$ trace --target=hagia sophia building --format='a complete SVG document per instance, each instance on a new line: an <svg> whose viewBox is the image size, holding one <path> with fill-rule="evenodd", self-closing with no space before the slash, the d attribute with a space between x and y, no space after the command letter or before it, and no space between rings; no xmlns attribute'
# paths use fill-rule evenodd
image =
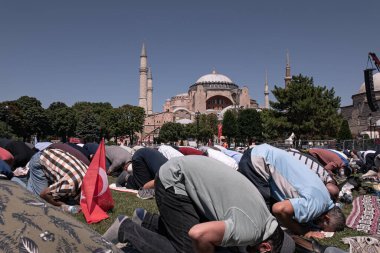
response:
<svg viewBox="0 0 380 253"><path fill-rule="evenodd" d="M225 111L231 108L253 108L258 109L265 108L269 108L269 92L267 78L266 79L264 88L265 104L261 108L256 101L250 97L248 87L241 87L235 83L228 77L214 70L209 74L203 75L190 85L187 92L176 95L165 101L162 112L153 112L153 81L151 69L148 66L147 54L145 46L143 43L140 59L140 66L139 71L140 75L139 92L139 106L144 108L146 116L141 141L152 143L154 138L158 136L159 131L162 125L167 122L175 122L185 124L194 122L198 112L201 114L208 114L215 113L221 121ZM285 85L291 81L289 58L288 56L286 67Z"/></svg>
<svg viewBox="0 0 380 253"><path fill-rule="evenodd" d="M380 126L380 111L372 112L369 107L367 101L365 83L362 83L357 93L352 96L352 105L345 106L341 107L341 116L348 121L351 132L354 136L368 134L369 138L380 138L377 130ZM380 72L373 75L374 90L376 97L376 102L380 104Z"/></svg>

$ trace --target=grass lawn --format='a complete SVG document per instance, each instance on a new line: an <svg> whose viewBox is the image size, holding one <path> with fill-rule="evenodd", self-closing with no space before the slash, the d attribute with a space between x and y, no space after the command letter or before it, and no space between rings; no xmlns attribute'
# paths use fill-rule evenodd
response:
<svg viewBox="0 0 380 253"><path fill-rule="evenodd" d="M112 194L115 204L113 211L108 212L109 218L98 223L94 224L89 224L90 227L102 235L109 228L118 215L126 215L131 217L135 209L139 207L143 208L150 212L159 213L154 199L146 200L142 200L136 197L136 194L115 191L111 190ZM83 213L80 213L75 215L76 218L84 223L86 223ZM110 184L115 182L116 178L108 177L109 183Z"/></svg>
<svg viewBox="0 0 380 253"><path fill-rule="evenodd" d="M151 212L157 213L158 211L156 204L154 199L148 200L142 200L137 198L135 194L120 192L115 191L111 190L115 203L115 208L107 214L111 217L96 224L90 224L89 226L96 231L102 235L114 221L118 215L126 215L131 217L135 208L141 207ZM366 234L347 228L344 231L335 233L335 235L331 238L327 238L319 241L321 244L339 247L348 251L349 245L343 243L341 239L345 237L357 236L366 235ZM350 205L346 205L342 208L347 217L353 207ZM86 222L82 213L74 215L77 219L85 223ZM115 179L109 176L109 184L113 183Z"/></svg>

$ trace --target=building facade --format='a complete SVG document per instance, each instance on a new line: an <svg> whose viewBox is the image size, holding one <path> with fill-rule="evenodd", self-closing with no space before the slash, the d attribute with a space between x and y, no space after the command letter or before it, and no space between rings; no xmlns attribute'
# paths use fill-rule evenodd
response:
<svg viewBox="0 0 380 253"><path fill-rule="evenodd" d="M258 103L250 97L248 87L244 86L241 87L225 75L219 73L215 70L208 74L202 76L193 83L189 85L187 92L179 94L167 99L164 103L162 112L153 112L153 81L151 69L148 66L147 55L145 45L143 45L140 57L140 87L139 106L145 109L146 116L143 133L142 131L140 141L153 143L153 139L158 136L159 130L164 123L169 122L177 122L182 124L186 124L194 122L197 113L204 114L216 114L221 121L225 111L232 108L252 108L259 109ZM265 104L262 108L269 109L269 91L267 77L266 75L264 87L264 94ZM289 83L291 79L290 72L289 55L287 54L286 68L285 73L285 85Z"/></svg>
<svg viewBox="0 0 380 253"><path fill-rule="evenodd" d="M341 107L341 114L348 122L350 127L351 133L355 136L362 134L368 134L371 139L378 135L377 130L380 125L380 111L372 112L369 107L367 102L365 84L363 83L360 87L358 93L352 95L352 105L346 106ZM380 100L380 72L373 75L375 95L376 93L376 100L379 104Z"/></svg>

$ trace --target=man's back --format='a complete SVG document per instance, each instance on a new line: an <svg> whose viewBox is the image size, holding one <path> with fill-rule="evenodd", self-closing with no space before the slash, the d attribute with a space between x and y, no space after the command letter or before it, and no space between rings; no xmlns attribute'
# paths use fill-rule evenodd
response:
<svg viewBox="0 0 380 253"><path fill-rule="evenodd" d="M260 241L259 237L266 238L275 230L278 224L274 217L269 212L262 197L256 188L251 182L238 172L232 169L226 165L216 160L201 156L187 156L172 159L162 166L159 172L160 179L165 188L173 186L175 193L189 196L190 198L207 219L226 222L226 232L223 240L224 246L235 243L239 240Z"/></svg>
<svg viewBox="0 0 380 253"><path fill-rule="evenodd" d="M269 182L272 195L276 200L281 201L289 198L295 210L294 211L296 219L300 222L307 222L327 211L333 207L333 203L326 188L323 183L315 173L309 169L306 165L290 156L286 151L271 146L267 144L262 144L254 147L251 152L251 158L260 157L264 158L264 159L269 171L262 171L269 175Z"/></svg>

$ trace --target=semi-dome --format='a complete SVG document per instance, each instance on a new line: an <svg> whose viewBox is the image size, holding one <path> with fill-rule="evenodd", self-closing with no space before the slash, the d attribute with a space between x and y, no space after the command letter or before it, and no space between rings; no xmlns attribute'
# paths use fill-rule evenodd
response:
<svg viewBox="0 0 380 253"><path fill-rule="evenodd" d="M216 73L215 69L211 74L208 74L201 77L195 82L197 83L233 83L231 79L224 75Z"/></svg>
<svg viewBox="0 0 380 253"><path fill-rule="evenodd" d="M374 89L376 91L380 91L380 73L376 73L373 75ZM358 94L365 93L366 91L365 87L365 83L363 83L360 87Z"/></svg>

